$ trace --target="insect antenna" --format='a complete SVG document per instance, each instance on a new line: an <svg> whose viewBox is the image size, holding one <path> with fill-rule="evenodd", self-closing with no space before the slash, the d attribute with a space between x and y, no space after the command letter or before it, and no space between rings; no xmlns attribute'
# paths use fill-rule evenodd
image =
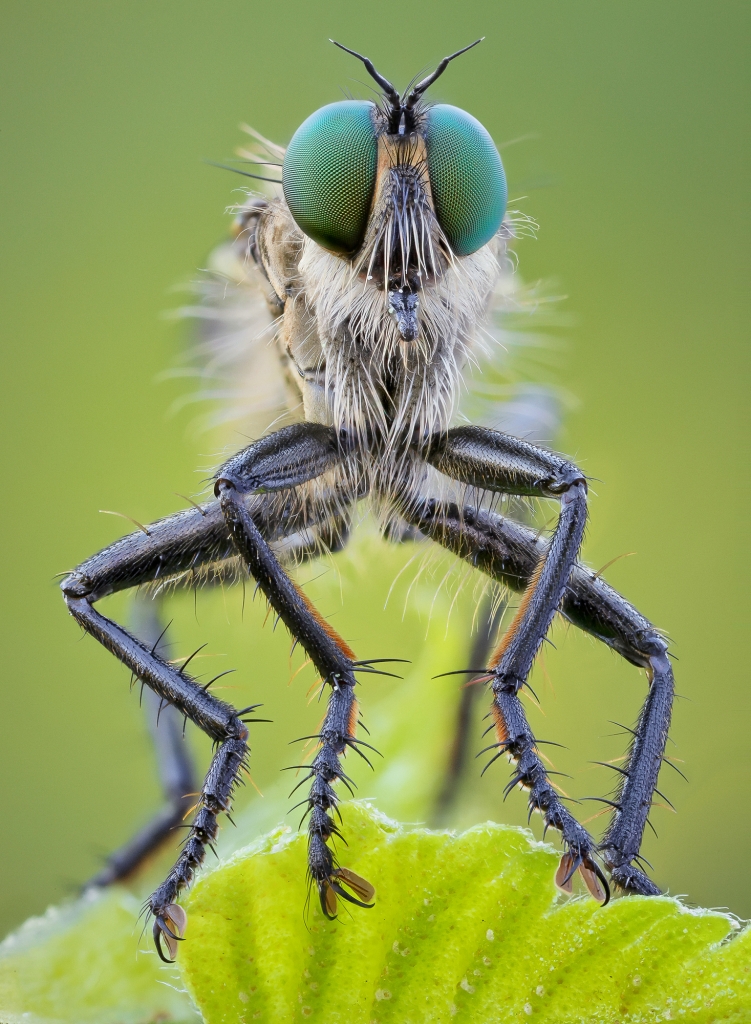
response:
<svg viewBox="0 0 751 1024"><path fill-rule="evenodd" d="M370 75L380 86L390 107L389 118L391 132L402 135L413 130L413 111L423 94L443 73L450 62L482 41L484 36L467 46L444 58L433 72L411 89L405 99L385 77L378 72L370 59L330 38L334 45L361 61Z"/></svg>
<svg viewBox="0 0 751 1024"><path fill-rule="evenodd" d="M481 37L467 46L446 57L440 62L435 71L412 89L408 96L404 105L405 109L409 110L413 109L415 105L424 93L443 73L452 60L471 49L483 41L485 37Z"/></svg>
<svg viewBox="0 0 751 1024"><path fill-rule="evenodd" d="M377 71L370 59L330 38L329 41L339 48L362 61L367 71L383 90L385 95L393 107L399 108L401 102L400 95L392 84L383 76Z"/></svg>

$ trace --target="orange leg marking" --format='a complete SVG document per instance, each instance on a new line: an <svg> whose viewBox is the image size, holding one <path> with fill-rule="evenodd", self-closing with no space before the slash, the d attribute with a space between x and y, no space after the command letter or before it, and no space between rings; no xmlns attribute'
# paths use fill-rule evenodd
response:
<svg viewBox="0 0 751 1024"><path fill-rule="evenodd" d="M358 719L358 703L356 699L353 699L350 710L348 725L348 732L350 736L354 738L356 735Z"/></svg>
<svg viewBox="0 0 751 1024"><path fill-rule="evenodd" d="M502 744L506 743L508 740L508 732L506 723L500 710L494 702L491 706L491 713L495 722L495 730L498 741Z"/></svg>
<svg viewBox="0 0 751 1024"><path fill-rule="evenodd" d="M333 641L344 655L352 661L356 661L356 655L348 645L324 618L302 590L295 584L293 584L298 594L310 613L317 623Z"/></svg>
<svg viewBox="0 0 751 1024"><path fill-rule="evenodd" d="M544 557L538 564L531 577L514 618L491 657L489 667L494 669L498 667L506 650L512 641L518 630L527 608L536 590L545 562Z"/></svg>

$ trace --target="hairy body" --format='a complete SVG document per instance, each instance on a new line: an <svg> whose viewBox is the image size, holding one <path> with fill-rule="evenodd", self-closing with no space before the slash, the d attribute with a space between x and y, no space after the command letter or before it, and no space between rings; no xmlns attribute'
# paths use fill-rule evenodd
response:
<svg viewBox="0 0 751 1024"><path fill-rule="evenodd" d="M483 127L457 108L423 106L422 93L449 62L403 97L362 58L385 92L382 106L349 101L324 108L301 125L284 158L284 198L251 200L240 212L233 251L245 275L261 274L291 408L298 421L264 437L225 462L215 474L214 499L119 541L80 565L61 585L71 615L158 695L209 734L218 745L185 846L169 876L148 901L158 950L174 957L186 920L176 900L199 866L248 756L247 708L237 712L202 685L92 607L98 599L117 590L159 580L188 579L238 566L252 577L330 689L328 709L306 777L310 875L325 915L335 917L339 899L370 907L374 887L337 862L329 841L340 832L336 823L337 784L350 785L341 763L348 750L364 756L355 693L359 675L380 671L374 661L362 661L312 606L281 566L290 553L309 555L346 543L353 509L366 496L386 528L432 538L504 585L524 593L516 615L479 677L490 685L494 759L506 753L516 766L510 784L528 791L529 807L560 833L565 848L556 880L568 892L577 869L595 899L610 898L603 863L616 887L646 894L660 892L635 863L664 753L674 683L664 640L645 618L577 560L588 513L585 474L564 458L512 435L472 425L452 426L462 379L477 351L494 292L509 275L508 243L514 228L504 216L506 192L500 159ZM599 846L566 808L549 777L518 696L557 611L648 672L650 688L622 774L610 824ZM551 498L560 502L560 517L549 539L483 505L483 493Z"/></svg>

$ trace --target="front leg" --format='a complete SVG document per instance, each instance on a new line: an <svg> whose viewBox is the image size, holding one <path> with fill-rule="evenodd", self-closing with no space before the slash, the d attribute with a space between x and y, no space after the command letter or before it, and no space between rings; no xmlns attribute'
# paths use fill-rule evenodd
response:
<svg viewBox="0 0 751 1024"><path fill-rule="evenodd" d="M334 785L339 780L351 786L339 760L350 748L365 757L359 747L363 743L355 738L358 715L354 692L357 671L376 671L371 666L357 662L354 652L318 612L284 571L258 529L247 509L243 497L248 483L229 463L219 473L215 489L231 536L237 550L271 606L287 627L294 640L304 648L321 677L323 685L329 684L331 691L325 720L317 737L320 747L310 767L308 778L313 780L307 801L308 829L308 866L311 880L317 887L323 913L329 918L336 917L338 897L360 906L369 907L374 891L372 886L353 872L338 865L329 844L332 837L341 834L330 812L336 809L338 800ZM345 891L343 884L357 895Z"/></svg>
<svg viewBox="0 0 751 1024"><path fill-rule="evenodd" d="M614 816L599 847L613 880L622 890L649 895L659 894L659 888L632 862L639 859L639 851L664 755L675 687L665 639L637 610L599 578L580 565L574 565L556 604L570 621L602 640L633 664L645 668L651 686L636 727L625 767L619 768L620 782L613 804ZM440 470L480 487L520 494L553 496L576 479L579 470L559 457L516 438L470 426L456 429L436 441L429 459ZM479 510L465 509L472 521L468 533L476 533L482 522L488 540L472 551L472 560L492 575L498 574L515 589L525 589L520 609L497 653L504 657L507 648L514 648L531 592L536 593L546 565L559 549L561 521L550 543L525 528ZM499 550L499 529L504 538Z"/></svg>
<svg viewBox="0 0 751 1024"><path fill-rule="evenodd" d="M456 428L431 440L424 455L427 461L450 478L481 489L515 495L532 495L560 500L560 517L550 543L526 583L518 611L489 661L487 675L494 692L492 710L496 728L498 755L508 753L517 765L512 782L528 790L530 809L540 811L547 826L560 830L566 849L558 880L567 889L572 875L578 868L593 895L607 902L607 884L595 859L596 843L564 806L549 779L517 693L527 682L531 667L561 602L581 545L587 517L587 486L585 476L577 467L558 456L509 435L474 426Z"/></svg>

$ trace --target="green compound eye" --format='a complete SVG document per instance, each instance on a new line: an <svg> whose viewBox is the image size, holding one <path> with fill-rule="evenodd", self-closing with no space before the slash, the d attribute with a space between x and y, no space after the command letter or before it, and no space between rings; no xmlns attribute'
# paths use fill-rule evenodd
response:
<svg viewBox="0 0 751 1024"><path fill-rule="evenodd" d="M428 110L425 134L429 174L437 218L456 256L466 256L476 251L490 240L500 227L506 209L507 189L505 174L499 154L488 132L473 116L458 108L450 105L438 104Z"/></svg>
<svg viewBox="0 0 751 1024"><path fill-rule="evenodd" d="M372 116L374 104L363 101L341 101L323 107L310 116L294 134L285 155L282 174L284 194L292 216L302 231L324 248L342 254L352 253L359 248L364 236L376 178L378 147Z"/></svg>

